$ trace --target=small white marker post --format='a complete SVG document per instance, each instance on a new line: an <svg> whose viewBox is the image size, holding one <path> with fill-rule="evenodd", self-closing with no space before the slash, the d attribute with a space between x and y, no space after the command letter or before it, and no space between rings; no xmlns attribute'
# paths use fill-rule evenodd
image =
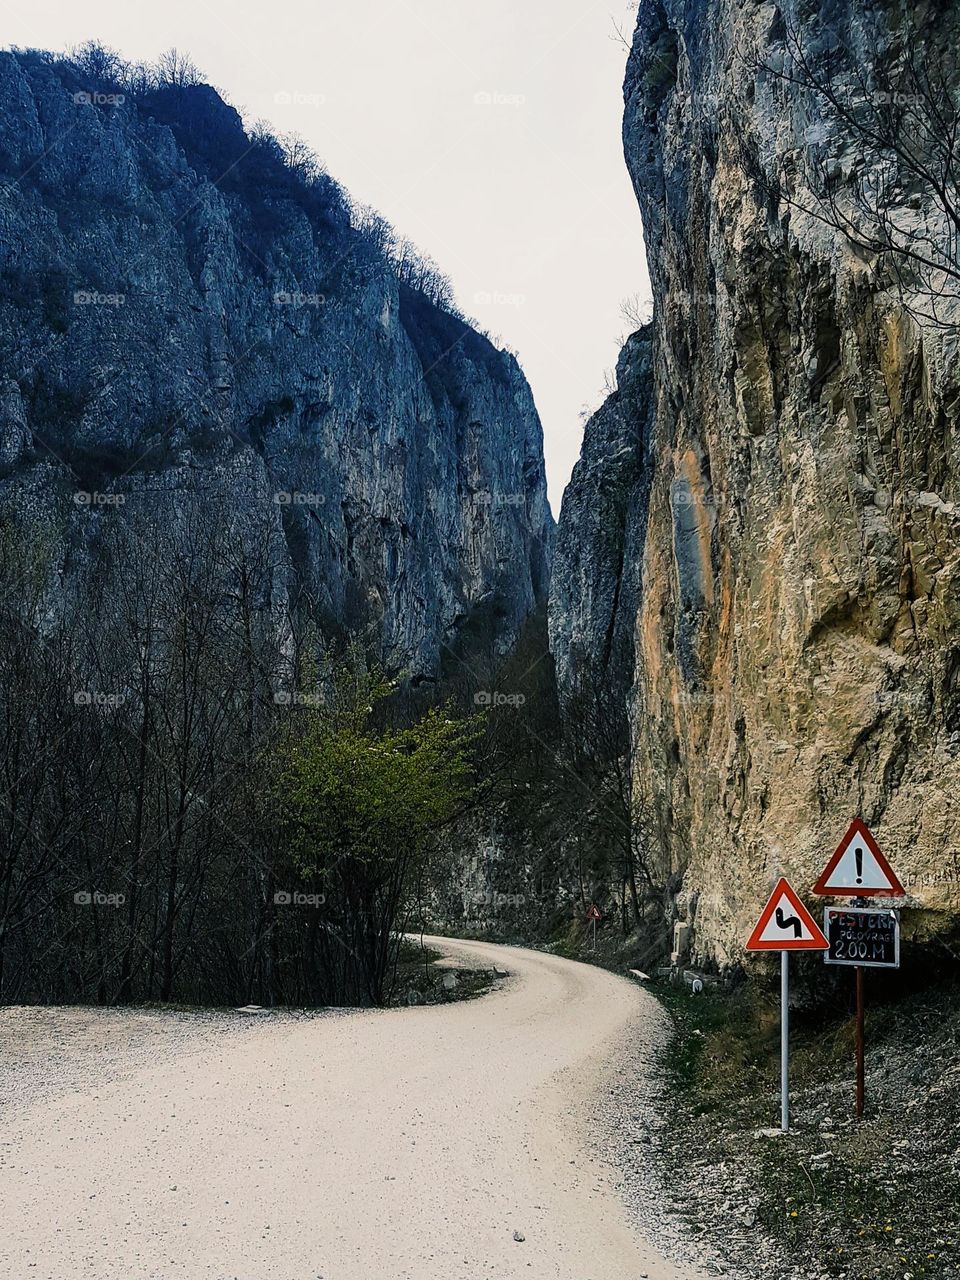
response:
<svg viewBox="0 0 960 1280"><path fill-rule="evenodd" d="M587 920L592 923L592 950L596 952L596 941L597 921L601 918L601 914L596 904L592 904L587 914Z"/></svg>
<svg viewBox="0 0 960 1280"><path fill-rule="evenodd" d="M801 900L785 878L780 878L745 946L748 951L779 951L781 956L781 1132L789 1133L789 951L827 950L829 944L825 936Z"/></svg>

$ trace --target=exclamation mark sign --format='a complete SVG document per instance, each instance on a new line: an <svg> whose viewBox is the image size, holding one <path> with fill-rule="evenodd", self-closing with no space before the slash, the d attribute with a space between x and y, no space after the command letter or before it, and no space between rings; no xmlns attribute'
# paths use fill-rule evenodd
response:
<svg viewBox="0 0 960 1280"><path fill-rule="evenodd" d="M863 884L863 850L858 844L855 849L856 871L856 880L858 884Z"/></svg>

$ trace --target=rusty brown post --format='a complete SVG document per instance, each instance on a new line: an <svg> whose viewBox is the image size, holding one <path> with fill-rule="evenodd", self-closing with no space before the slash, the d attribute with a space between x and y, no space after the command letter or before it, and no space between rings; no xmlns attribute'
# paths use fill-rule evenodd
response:
<svg viewBox="0 0 960 1280"><path fill-rule="evenodd" d="M856 1115L859 1119L864 1114L865 1092L864 1037L864 970L862 966L857 966L855 971L856 977L856 1029L855 1040L856 1062Z"/></svg>

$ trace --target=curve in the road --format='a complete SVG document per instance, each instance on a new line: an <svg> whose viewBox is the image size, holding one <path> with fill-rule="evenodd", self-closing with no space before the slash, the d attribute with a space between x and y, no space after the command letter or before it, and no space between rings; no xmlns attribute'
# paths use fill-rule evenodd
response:
<svg viewBox="0 0 960 1280"><path fill-rule="evenodd" d="M586 1142L591 1110L626 1030L643 1037L658 1013L655 1001L628 982L599 969L523 949L431 938L431 943L470 965L497 965L511 973L503 988L478 1000L406 1010L373 1011L305 1020L269 1018L182 1048L170 1059L131 1062L109 1078L99 1078L94 1060L85 1087L8 1112L0 1180L0 1274L41 1280L488 1280L692 1280L642 1237Z"/></svg>

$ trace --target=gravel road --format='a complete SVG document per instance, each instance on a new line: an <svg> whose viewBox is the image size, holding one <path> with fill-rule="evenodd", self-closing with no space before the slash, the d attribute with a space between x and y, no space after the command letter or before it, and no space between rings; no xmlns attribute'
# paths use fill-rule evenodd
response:
<svg viewBox="0 0 960 1280"><path fill-rule="evenodd" d="M301 1016L18 1009L0 1010L0 1276L24 1280L616 1280L698 1280L691 1268L670 1263L641 1234L592 1138L595 1120L610 1138L610 1119L599 1119L625 1042L662 1034L662 1015L653 999L627 981L595 968L522 949L431 939L430 943L469 965L497 965L511 974L500 989L479 999L435 1007Z"/></svg>

